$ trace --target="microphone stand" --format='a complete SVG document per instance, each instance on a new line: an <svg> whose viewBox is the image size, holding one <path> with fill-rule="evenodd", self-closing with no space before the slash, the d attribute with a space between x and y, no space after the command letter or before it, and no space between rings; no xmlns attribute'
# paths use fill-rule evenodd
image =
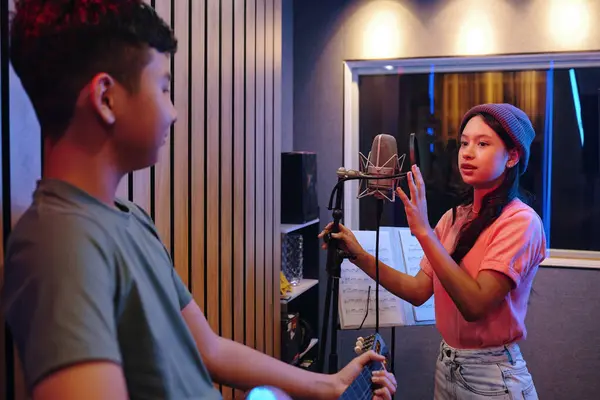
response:
<svg viewBox="0 0 600 400"><path fill-rule="evenodd" d="M375 329L376 333L379 333L379 283L379 247L380 229L384 200L378 197L376 207L376 232L375 255L375 263L376 277L375 281L376 285L376 320ZM390 355L391 362L390 369L392 373L394 373L395 363L395 345L396 327L392 325L391 332L391 357Z"/></svg>
<svg viewBox="0 0 600 400"><path fill-rule="evenodd" d="M376 333L379 333L379 270L379 252L380 224L383 211L383 199L377 199L376 216L376 228L375 259L375 263L376 277L375 281L376 285L376 317L375 315L376 322L375 329Z"/></svg>
<svg viewBox="0 0 600 400"><path fill-rule="evenodd" d="M329 366L329 374L336 373L338 364L337 347L338 314L339 288L339 280L341 276L341 264L344 258L351 256L339 248L339 240L332 238L329 233L325 239L328 245L326 270L328 274L325 308L323 317L321 337L323 342L319 348L318 370L324 373L324 361L329 321L331 324L331 347L328 366ZM332 192L328 209L332 211L331 201L335 195L335 206L332 213L333 219L333 224L331 232L339 233L339 223L343 216L342 206L343 192L343 183L346 178L338 177L338 182ZM329 314L330 307L332 310L332 317L330 321Z"/></svg>
<svg viewBox="0 0 600 400"><path fill-rule="evenodd" d="M333 222L332 229L324 238L328 245L326 269L328 275L325 305L321 329L321 342L317 364L317 371L324 372L324 363L328 334L328 324L331 323L331 344L328 367L328 373L332 374L338 371L337 338L339 311L339 282L341 275L341 265L344 258L355 259L355 255L349 253L339 248L339 240L331 237L331 233L339 233L339 224L343 216L342 202L344 193L343 188L344 182L349 180L366 179L370 180L398 178L405 177L407 173L400 173L392 176L343 176L338 175L338 181L331 193L328 209L332 210ZM377 204L376 263L376 321L377 333L379 329L379 271L378 264L379 226L383 209L383 199L378 199ZM328 319L331 307L332 318ZM331 206L335 197L335 206ZM395 331L392 336L395 337Z"/></svg>

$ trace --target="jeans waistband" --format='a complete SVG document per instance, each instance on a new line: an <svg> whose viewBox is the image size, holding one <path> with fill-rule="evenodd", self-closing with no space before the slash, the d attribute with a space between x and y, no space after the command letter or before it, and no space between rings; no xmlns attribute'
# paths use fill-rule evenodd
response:
<svg viewBox="0 0 600 400"><path fill-rule="evenodd" d="M520 349L517 343L512 343L501 346L478 349L459 349L449 346L446 342L442 340L440 347L439 359L442 360L446 359L454 362L466 364L466 363L477 364L490 363L507 362L513 365L517 360L523 358Z"/></svg>

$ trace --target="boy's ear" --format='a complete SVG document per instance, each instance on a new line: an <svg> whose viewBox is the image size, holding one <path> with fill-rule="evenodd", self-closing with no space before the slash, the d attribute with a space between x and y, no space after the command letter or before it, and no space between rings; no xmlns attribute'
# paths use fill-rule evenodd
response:
<svg viewBox="0 0 600 400"><path fill-rule="evenodd" d="M110 125L114 124L116 118L114 110L115 100L115 80L109 75L105 73L100 73L93 78L90 84L90 99L93 108L97 113L97 114L106 124Z"/></svg>

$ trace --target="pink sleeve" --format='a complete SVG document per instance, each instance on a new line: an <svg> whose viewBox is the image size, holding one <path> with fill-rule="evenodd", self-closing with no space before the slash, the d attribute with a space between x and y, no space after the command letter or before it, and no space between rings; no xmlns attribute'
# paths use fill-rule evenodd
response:
<svg viewBox="0 0 600 400"><path fill-rule="evenodd" d="M522 278L531 268L542 262L546 255L546 242L542 224L538 216L531 210L525 209L501 218L491 226L490 241L485 251L479 270L493 270L507 275L518 286Z"/></svg>
<svg viewBox="0 0 600 400"><path fill-rule="evenodd" d="M440 219L434 229L435 234L442 243L443 243L445 234L447 231L447 227L452 221L452 211L450 208ZM430 263L426 256L424 255L420 263L420 266L424 273L433 279L433 268Z"/></svg>

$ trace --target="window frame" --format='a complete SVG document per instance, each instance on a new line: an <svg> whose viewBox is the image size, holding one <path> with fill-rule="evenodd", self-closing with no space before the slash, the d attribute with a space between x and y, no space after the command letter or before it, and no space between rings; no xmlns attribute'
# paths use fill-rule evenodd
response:
<svg viewBox="0 0 600 400"><path fill-rule="evenodd" d="M359 95L358 80L361 75L374 75L397 74L400 69L403 74L419 74L428 73L509 71L514 70L543 69L553 73L554 69L600 67L600 51L595 52L573 52L503 55L497 55L466 57L447 57L371 60L346 60L342 63L344 68L343 125L343 164L346 169L359 170ZM590 251L550 248L548 258L540 265L550 267L579 268L600 269L600 251ZM359 201L356 196L350 194L358 192L358 181L345 182L344 211L344 224L351 229L359 229ZM552 176L550 167L544 173L544 195L548 196ZM544 220L544 227L548 235L551 221ZM550 208L550 201L543 202ZM546 151L551 151L551 143Z"/></svg>

